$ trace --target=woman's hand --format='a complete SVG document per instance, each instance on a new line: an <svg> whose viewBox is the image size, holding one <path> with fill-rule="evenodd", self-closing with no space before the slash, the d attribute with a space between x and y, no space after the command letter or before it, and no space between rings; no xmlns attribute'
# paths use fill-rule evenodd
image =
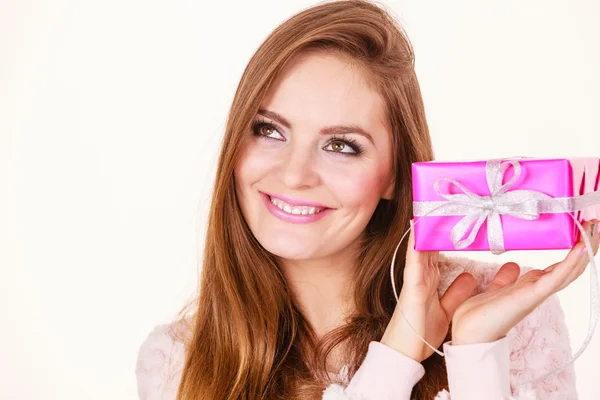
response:
<svg viewBox="0 0 600 400"><path fill-rule="evenodd" d="M531 270L519 277L520 267L515 263L510 262L503 265L496 274L489 287L485 292L470 298L459 306L455 311L452 322L452 345L492 342L502 338L519 322L550 296L566 287L583 273L590 260L582 238L578 243L573 247L564 260L550 266L543 270ZM598 219L582 224L592 245L594 256L598 250Z"/></svg>
<svg viewBox="0 0 600 400"><path fill-rule="evenodd" d="M399 302L406 317L415 330L414 332L408 324L397 306L380 342L393 348L416 361L421 362L433 354L433 350L416 335L415 331L437 349L443 342L448 332L450 322L457 307L470 297L477 284L476 280L471 274L464 272L457 277L440 299L438 293L440 274L438 266L438 252L421 252L414 250L414 234L411 230L408 242L406 261L403 274L403 282L399 297Z"/></svg>

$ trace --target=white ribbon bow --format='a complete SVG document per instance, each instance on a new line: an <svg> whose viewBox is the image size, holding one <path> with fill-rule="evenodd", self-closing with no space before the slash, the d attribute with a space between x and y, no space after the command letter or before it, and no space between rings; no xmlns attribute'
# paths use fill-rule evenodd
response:
<svg viewBox="0 0 600 400"><path fill-rule="evenodd" d="M456 249L463 249L472 244L484 222L488 220L488 238L490 249L494 254L500 254L505 251L500 214L504 214L527 220L537 220L542 210L542 200L552 200L552 197L540 192L531 190L509 190L517 181L521 175L521 167L517 160L510 160L504 163L499 160L491 160L486 163L486 173L488 185L491 195L487 196L477 195L458 182L448 178L442 178L436 181L434 185L435 191L441 196L448 200L448 204L460 209L460 214L465 215L453 228L451 238ZM462 190L464 194L446 194L441 192L439 187L441 181L448 181ZM507 183L501 184L507 168L512 165L515 173ZM463 238L472 226L467 238Z"/></svg>

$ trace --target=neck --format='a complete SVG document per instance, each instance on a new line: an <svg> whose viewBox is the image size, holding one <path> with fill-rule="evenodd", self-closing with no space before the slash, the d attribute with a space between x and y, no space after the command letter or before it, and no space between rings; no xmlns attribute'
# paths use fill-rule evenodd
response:
<svg viewBox="0 0 600 400"><path fill-rule="evenodd" d="M345 255L332 257L322 259L300 260L282 260L282 267L284 275L300 309L319 339L326 333L341 325L354 309L353 284L354 260ZM343 252L347 254L352 252Z"/></svg>

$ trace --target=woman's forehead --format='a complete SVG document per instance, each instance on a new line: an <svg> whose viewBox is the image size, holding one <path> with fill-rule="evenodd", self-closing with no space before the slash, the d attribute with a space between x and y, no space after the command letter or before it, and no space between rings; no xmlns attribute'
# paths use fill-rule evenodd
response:
<svg viewBox="0 0 600 400"><path fill-rule="evenodd" d="M377 131L383 128L383 116L384 104L379 93L373 90L361 69L340 56L308 53L295 56L277 76L263 101L261 108L274 111L282 115L291 123L306 124L312 126L337 125L358 125L369 130Z"/></svg>

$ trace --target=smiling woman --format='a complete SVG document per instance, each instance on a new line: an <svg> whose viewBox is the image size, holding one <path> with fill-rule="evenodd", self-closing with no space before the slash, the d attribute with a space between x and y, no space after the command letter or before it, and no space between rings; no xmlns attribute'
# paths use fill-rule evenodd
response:
<svg viewBox="0 0 600 400"><path fill-rule="evenodd" d="M552 293L523 319L506 314L511 330L481 343L463 334L454 346L451 325L455 311L460 310L461 320L495 326L497 321L459 307L492 298L498 306L531 287L539 273L522 274L517 264L491 265L414 251L412 238L400 248L395 277L402 285L399 301L417 332L446 352L445 360L425 346L400 316L387 273L396 247L412 216L411 163L434 159L410 43L398 24L377 4L359 0L329 2L304 10L277 27L252 57L242 77L230 111L214 186L198 300L192 305L194 314L154 330L141 347L137 371L141 399L410 399L502 399L517 393L516 378L534 377L569 358L570 348L560 304ZM529 397L576 399L572 365L529 388ZM546 276L556 275L583 262L579 243L573 255ZM596 248L598 235L590 235Z"/></svg>

